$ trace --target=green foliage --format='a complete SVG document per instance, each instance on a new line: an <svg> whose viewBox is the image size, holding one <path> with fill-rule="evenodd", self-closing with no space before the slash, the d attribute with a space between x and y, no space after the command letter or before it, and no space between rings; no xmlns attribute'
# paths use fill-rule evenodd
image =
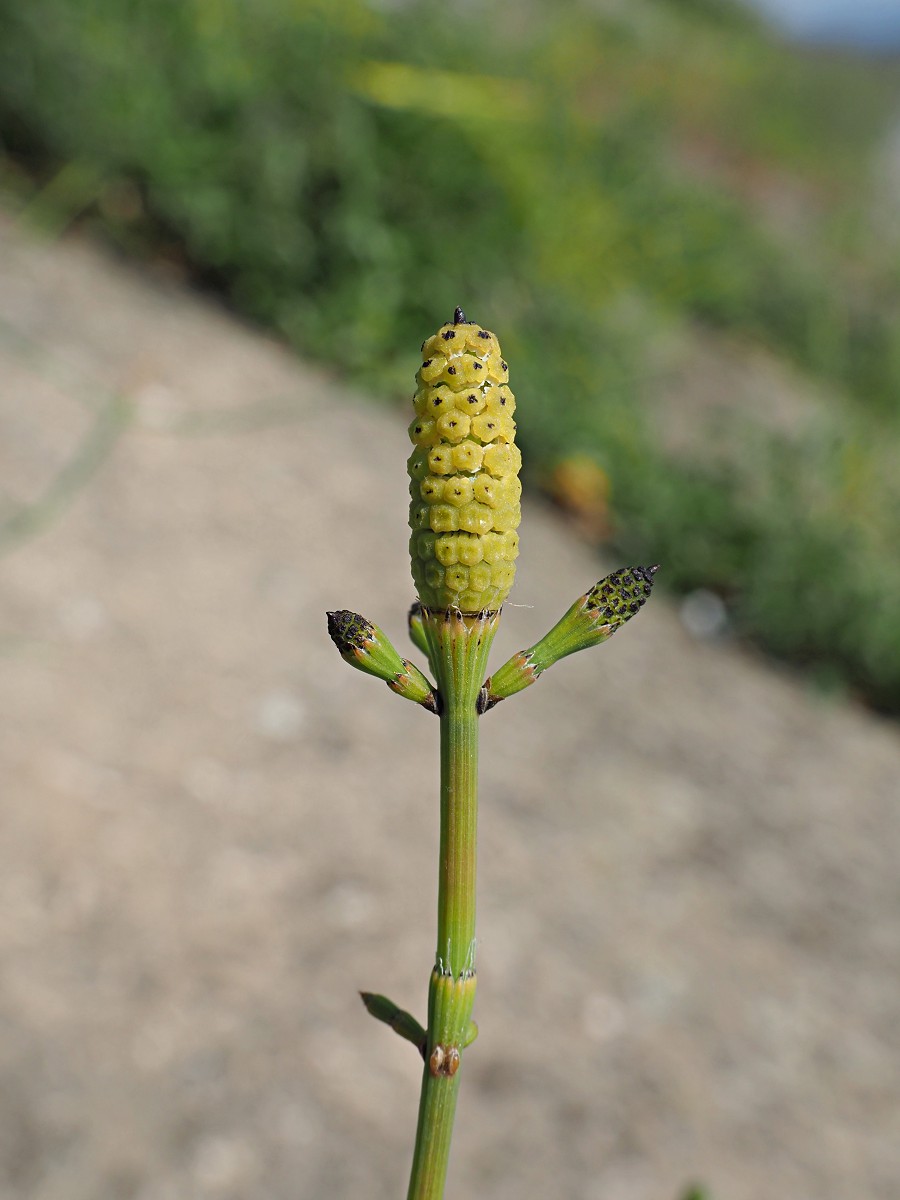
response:
<svg viewBox="0 0 900 1200"><path fill-rule="evenodd" d="M242 310L278 329L297 346L388 392L407 392L421 336L461 303L474 319L499 324L520 397L520 434L533 477L575 451L591 455L610 478L616 539L629 559L663 560L667 584L716 587L729 601L738 627L784 655L832 665L882 706L900 712L900 620L883 597L900 592L894 536L900 503L883 448L900 442L894 399L900 388L900 287L896 271L868 236L857 180L899 92L896 71L789 55L725 0L639 0L602 7L573 5L562 22L553 8L455 11L430 3L377 7L354 0L156 0L0 1L0 138L40 178L69 180L44 196L98 197L88 214L126 247L143 251L177 239L192 266L227 292ZM690 457L667 450L648 416L658 335L687 323L766 345L843 398L822 402L821 437L790 440L759 432L735 469L708 455L700 434ZM802 234L769 216L773 198L800 188L806 207Z"/></svg>
<svg viewBox="0 0 900 1200"><path fill-rule="evenodd" d="M682 1195L680 1200L711 1200L710 1194L705 1187L699 1186L690 1186Z"/></svg>

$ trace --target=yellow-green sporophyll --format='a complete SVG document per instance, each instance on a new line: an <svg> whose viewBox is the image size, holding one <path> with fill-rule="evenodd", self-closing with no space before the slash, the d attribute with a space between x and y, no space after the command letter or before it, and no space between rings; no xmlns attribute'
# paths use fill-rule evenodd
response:
<svg viewBox="0 0 900 1200"><path fill-rule="evenodd" d="M428 609L458 609L465 614L501 608L514 580L520 517L520 453L515 444L515 399L508 385L509 372L495 335L467 319L458 307L452 323L445 325L422 344L423 361L417 375L418 388L414 396L415 418L408 429L415 448L408 461L411 500L410 511L412 574L421 603Z"/></svg>

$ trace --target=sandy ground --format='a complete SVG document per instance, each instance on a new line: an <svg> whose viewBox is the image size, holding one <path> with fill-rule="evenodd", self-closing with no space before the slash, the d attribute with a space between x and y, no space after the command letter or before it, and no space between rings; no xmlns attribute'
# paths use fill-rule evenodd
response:
<svg viewBox="0 0 900 1200"><path fill-rule="evenodd" d="M402 644L408 602L404 419L359 399L201 299L118 265L78 239L40 245L0 218L0 1200L303 1200L404 1195L420 1072L414 1050L364 1014L357 989L381 990L422 1016L434 937L437 721L341 663L325 633L325 609L358 608ZM675 1200L692 1179L707 1183L715 1200L895 1200L900 1194L900 735L896 726L812 695L800 682L734 648L694 641L661 595L606 647L575 657L484 718L480 874L478 1040L467 1055L448 1195L510 1200ZM603 570L555 517L533 502L525 511L519 576L493 661L533 641Z"/></svg>

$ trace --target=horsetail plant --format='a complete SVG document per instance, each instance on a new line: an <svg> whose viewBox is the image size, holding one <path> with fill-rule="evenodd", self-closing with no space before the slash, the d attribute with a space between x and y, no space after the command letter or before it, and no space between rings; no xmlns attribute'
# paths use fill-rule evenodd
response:
<svg viewBox="0 0 900 1200"><path fill-rule="evenodd" d="M346 662L385 681L392 690L438 715L440 722L440 831L437 946L429 983L426 1027L383 995L361 993L366 1010L420 1050L424 1068L408 1200L439 1200L443 1196L463 1053L478 1034L472 1015L476 988L475 939L478 719L499 702L529 686L558 659L606 640L642 608L651 591L656 566L618 569L590 589L537 644L515 655L485 681L488 654L514 578L520 516L520 453L515 445L514 396L508 385L508 369L494 334L472 323L458 307L453 320L424 342L414 401L415 417L408 432L415 447L409 459L412 576L419 596L409 615L410 639L427 660L436 684L396 651L382 631L363 617L347 611L328 613L328 631Z"/></svg>

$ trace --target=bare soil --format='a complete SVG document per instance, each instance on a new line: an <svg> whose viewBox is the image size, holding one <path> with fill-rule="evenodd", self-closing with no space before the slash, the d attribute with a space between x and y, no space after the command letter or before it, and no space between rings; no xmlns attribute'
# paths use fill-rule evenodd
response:
<svg viewBox="0 0 900 1200"><path fill-rule="evenodd" d="M41 244L0 220L0 1200L303 1200L404 1195L421 1070L413 1049L366 1016L356 992L375 989L422 1016L434 941L437 722L340 662L325 632L325 609L356 608L403 644L409 601L404 420L349 393L262 335L180 288L126 268L76 238ZM659 596L610 644L567 661L483 719L478 1039L467 1055L448 1195L510 1200L674 1200L695 1179L717 1200L895 1200L900 1194L900 737L896 726L808 691L801 682L734 647L695 641ZM496 660L533 641L605 568L551 513L532 502L524 514L520 575L497 642Z"/></svg>

